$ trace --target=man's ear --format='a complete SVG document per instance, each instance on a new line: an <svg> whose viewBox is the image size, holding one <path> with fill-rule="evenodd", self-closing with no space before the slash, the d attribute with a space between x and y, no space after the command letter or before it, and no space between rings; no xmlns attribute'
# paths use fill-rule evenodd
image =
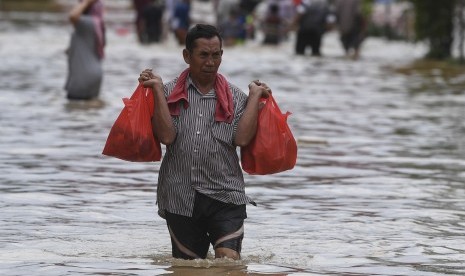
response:
<svg viewBox="0 0 465 276"><path fill-rule="evenodd" d="M190 64L190 53L187 49L183 49L183 55L184 61L187 63L185 64Z"/></svg>

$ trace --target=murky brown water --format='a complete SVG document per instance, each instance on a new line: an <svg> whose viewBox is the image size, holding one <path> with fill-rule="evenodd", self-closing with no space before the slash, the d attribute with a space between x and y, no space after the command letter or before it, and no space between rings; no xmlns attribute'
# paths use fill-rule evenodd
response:
<svg viewBox="0 0 465 276"><path fill-rule="evenodd" d="M160 45L139 46L132 33L125 36L117 35L116 26L109 28L105 76L100 106L67 102L63 89L66 73L65 49L68 44L70 26L54 24L17 25L0 20L0 161L0 275L396 275L465 275L465 139L465 97L463 93L452 93L445 85L441 91L408 92L423 83L421 77L397 75L382 68L410 61L422 55L423 47L371 39L365 44L363 59L356 63L344 59L335 34L329 34L324 41L325 58L293 57L291 41L277 48L264 48L254 43L225 50L222 73L244 90L252 79L264 80L273 88L275 97L283 111L292 111L289 123L299 141L298 163L294 170L270 176L247 176L247 193L260 204L248 209L242 261L176 261L171 258L169 238L164 221L156 215L155 192L159 163L130 163L100 155L111 125L122 108L121 98L129 96L137 84L137 77L142 68L153 67L168 81L184 68L180 48L171 42Z"/></svg>

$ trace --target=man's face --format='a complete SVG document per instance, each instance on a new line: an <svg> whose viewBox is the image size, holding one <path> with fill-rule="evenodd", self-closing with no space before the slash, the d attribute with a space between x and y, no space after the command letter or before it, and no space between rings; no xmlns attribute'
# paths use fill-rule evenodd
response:
<svg viewBox="0 0 465 276"><path fill-rule="evenodd" d="M184 52L184 58L186 62L190 65L190 73L193 78L208 78L215 77L222 60L223 51L221 47L220 41L218 37L214 37L209 39L204 38L200 38L195 41L195 46L192 53L186 50Z"/></svg>

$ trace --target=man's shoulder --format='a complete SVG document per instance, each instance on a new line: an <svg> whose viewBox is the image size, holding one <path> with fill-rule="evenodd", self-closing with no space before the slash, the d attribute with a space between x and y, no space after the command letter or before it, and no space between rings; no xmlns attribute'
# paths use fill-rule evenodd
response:
<svg viewBox="0 0 465 276"><path fill-rule="evenodd" d="M248 96L248 95L237 86L228 81L228 85L229 85L233 100L233 102L242 106L242 105L246 103Z"/></svg>
<svg viewBox="0 0 465 276"><path fill-rule="evenodd" d="M234 84L229 81L228 80L228 84L230 88L232 93L244 93L238 86Z"/></svg>
<svg viewBox="0 0 465 276"><path fill-rule="evenodd" d="M243 90L241 89L236 85L228 81L228 84L231 92L234 99L247 97L247 96Z"/></svg>
<svg viewBox="0 0 465 276"><path fill-rule="evenodd" d="M176 84L177 81L179 77L176 77L172 79L164 84L165 86L168 85L172 85Z"/></svg>
<svg viewBox="0 0 465 276"><path fill-rule="evenodd" d="M177 81L178 77L175 78L163 84L165 97L168 97L172 92L173 91Z"/></svg>
<svg viewBox="0 0 465 276"><path fill-rule="evenodd" d="M170 81L164 83L165 90L166 89L170 91L173 90L179 77L175 77L175 78L170 80Z"/></svg>

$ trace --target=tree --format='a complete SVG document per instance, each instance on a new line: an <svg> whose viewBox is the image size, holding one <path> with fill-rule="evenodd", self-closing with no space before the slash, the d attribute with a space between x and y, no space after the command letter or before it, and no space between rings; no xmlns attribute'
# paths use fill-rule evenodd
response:
<svg viewBox="0 0 465 276"><path fill-rule="evenodd" d="M415 24L415 29L417 37L417 40L427 40L429 44L429 51L427 54L427 58L438 59L446 59L451 57L454 37L453 33L454 29L454 14L457 0L410 0L414 5L416 17Z"/></svg>

